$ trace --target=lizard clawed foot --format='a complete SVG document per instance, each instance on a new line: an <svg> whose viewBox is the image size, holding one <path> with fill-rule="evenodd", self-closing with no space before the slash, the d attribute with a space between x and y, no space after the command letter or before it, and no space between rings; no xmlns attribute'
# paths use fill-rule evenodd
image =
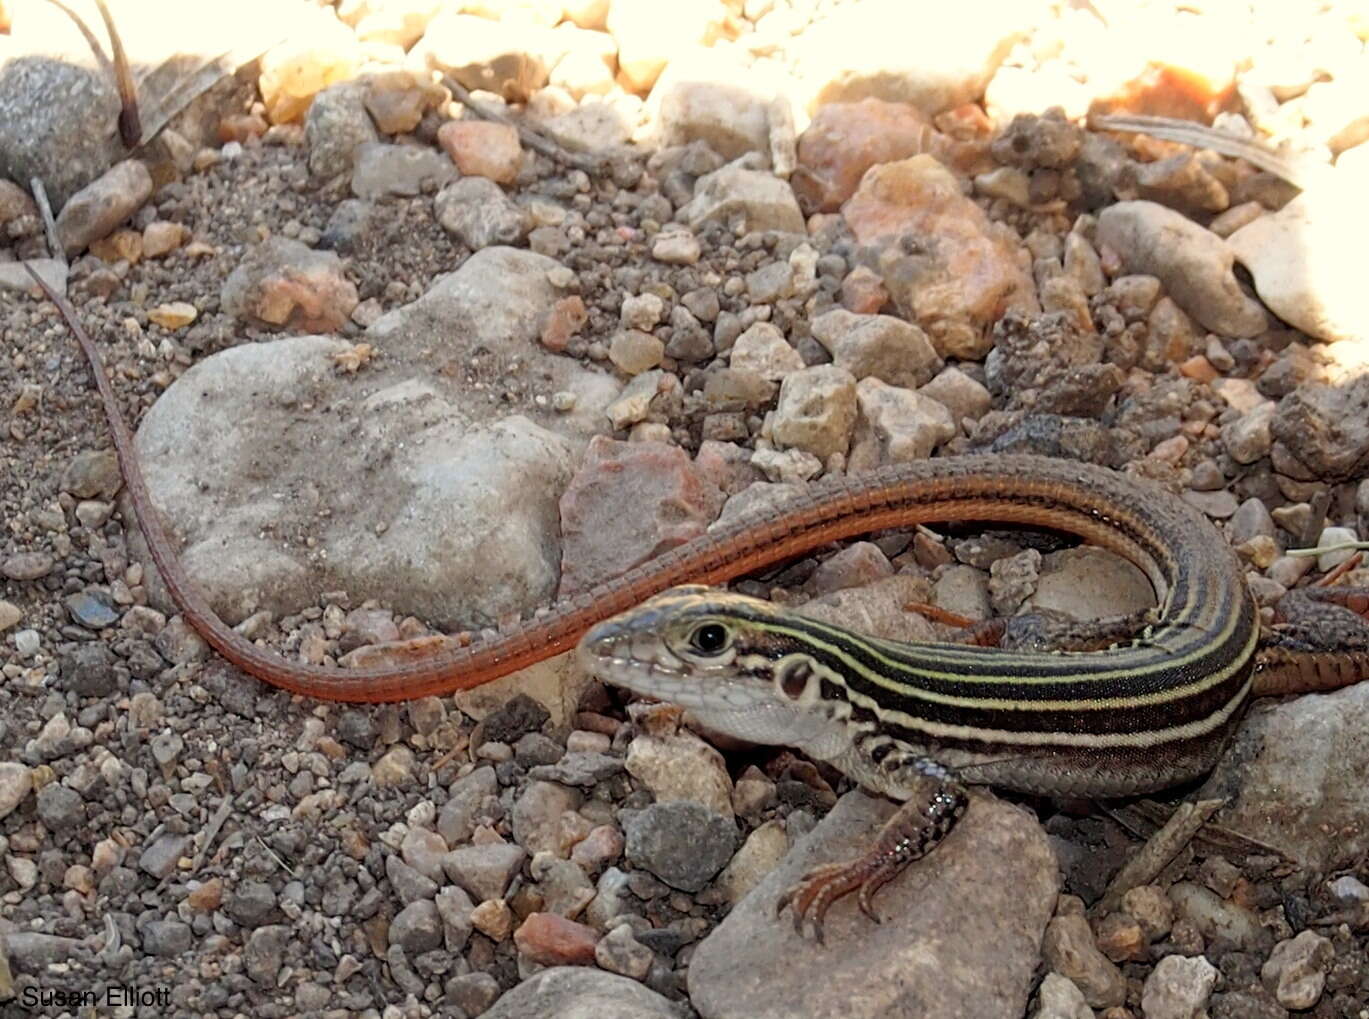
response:
<svg viewBox="0 0 1369 1019"><path fill-rule="evenodd" d="M802 937L806 925L811 926L815 942L824 944L824 920L829 909L837 900L854 891L858 891L858 903L862 911L877 925L881 921L872 904L873 894L906 866L907 861L878 850L873 850L863 856L847 861L822 865L812 869L778 898L775 912L777 917L787 905L792 909L795 929Z"/></svg>
<svg viewBox="0 0 1369 1019"><path fill-rule="evenodd" d="M792 909L795 929L801 937L809 924L819 945L824 943L823 926L826 914L835 901L856 890L861 910L876 923L881 922L872 905L873 894L907 867L910 862L926 854L944 838L967 807L966 790L939 763L924 757L886 753L881 763L904 775L912 794L888 820L866 853L844 862L824 864L809 870L801 879L778 898L775 913L777 917L787 905Z"/></svg>

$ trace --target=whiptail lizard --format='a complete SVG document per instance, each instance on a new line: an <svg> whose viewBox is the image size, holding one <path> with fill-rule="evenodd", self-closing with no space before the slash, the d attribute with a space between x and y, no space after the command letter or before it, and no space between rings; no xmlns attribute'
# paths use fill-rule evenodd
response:
<svg viewBox="0 0 1369 1019"><path fill-rule="evenodd" d="M191 625L225 658L268 683L308 696L341 701L396 701L469 689L580 644L580 663L610 683L690 708L708 727L754 742L792 746L833 765L867 788L904 802L867 855L811 872L791 893L797 923L820 922L830 902L855 889L868 912L873 891L943 839L965 808L968 781L1039 794L1102 798L1151 791L1180 783L1210 770L1251 695L1335 689L1369 676L1369 588L1316 588L1292 592L1279 603L1275 626L1263 629L1240 567L1225 541L1201 513L1165 490L1093 466L1034 456L969 456L913 462L857 477L826 479L778 511L745 519L684 544L493 638L400 666L347 670L292 662L256 645L220 620L186 574L153 508L134 448L96 349L68 303L31 272L76 336L91 364L135 513L172 598ZM1122 555L1146 572L1161 601L1145 618L1056 627L1027 616L978 628L970 636L981 644L901 643L865 637L789 613L769 603L686 583L719 583L863 532L945 521L997 522L1066 532Z"/></svg>
<svg viewBox="0 0 1369 1019"><path fill-rule="evenodd" d="M1155 484L1133 482L1100 467L1031 456L967 456L917 462L815 487L799 509L777 515L773 532L855 518L877 528L946 521L998 522L1068 532L1121 555L1143 570L1161 598L1158 608L1134 618L1058 625L1030 615L977 626L969 643L904 643L861 636L752 598L694 586L669 591L587 633L578 652L585 669L618 686L688 708L706 727L751 742L792 746L829 763L864 787L903 803L866 855L813 870L778 902L792 905L797 928L810 920L818 934L830 903L853 890L870 916L872 892L943 840L967 806L967 782L1044 795L1098 798L1144 793L1183 783L1211 770L1251 696L1335 689L1369 677L1369 588L1312 588L1282 598L1272 627L1263 630L1239 564L1223 538L1199 511Z"/></svg>

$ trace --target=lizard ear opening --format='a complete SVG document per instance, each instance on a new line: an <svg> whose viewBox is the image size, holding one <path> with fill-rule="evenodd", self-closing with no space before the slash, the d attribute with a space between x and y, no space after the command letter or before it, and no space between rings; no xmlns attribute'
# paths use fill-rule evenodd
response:
<svg viewBox="0 0 1369 1019"><path fill-rule="evenodd" d="M774 675L775 686L780 694L788 700L796 703L811 700L815 693L811 692L817 682L817 673L810 658L804 655L794 655L781 660L776 667Z"/></svg>

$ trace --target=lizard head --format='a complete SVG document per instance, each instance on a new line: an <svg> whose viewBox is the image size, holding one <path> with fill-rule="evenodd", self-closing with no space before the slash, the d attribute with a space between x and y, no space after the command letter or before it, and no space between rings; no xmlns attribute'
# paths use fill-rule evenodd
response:
<svg viewBox="0 0 1369 1019"><path fill-rule="evenodd" d="M611 684L689 709L701 723L717 731L752 742L800 747L815 757L829 758L849 746L850 736L837 715L843 701L824 694L823 676L832 671L819 661L794 616L769 602L695 584L667 590L629 611L599 623L582 638L577 652L582 668Z"/></svg>

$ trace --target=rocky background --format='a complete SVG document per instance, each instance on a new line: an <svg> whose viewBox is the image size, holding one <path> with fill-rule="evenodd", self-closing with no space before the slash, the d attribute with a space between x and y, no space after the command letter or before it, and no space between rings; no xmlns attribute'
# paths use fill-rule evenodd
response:
<svg viewBox="0 0 1369 1019"><path fill-rule="evenodd" d="M85 362L17 260L28 259L71 299L103 349L160 508L215 609L250 638L306 662L373 663L441 632L493 630L759 506L779 506L809 479L966 450L1033 451L1099 463L1167 485L1210 515L1240 555L1261 605L1343 560L1369 529L1369 327L1359 254L1369 234L1369 15L1361 4L1044 3L734 0L340 0L339 4L111 2L139 99L142 135L124 144L115 74L66 12L40 0L0 0L0 909L0 1008L32 1015L24 996L61 989L168 988L173 1015L1000 1016L1040 1019L1361 1018L1369 1004L1369 688L1256 707L1222 766L1191 798L1225 801L1217 821L1270 847L1254 853L1196 842L1133 888L1108 885L1145 836L1102 815L980 795L954 838L877 895L878 927L845 901L830 914L824 948L772 916L777 894L812 864L852 854L891 809L785 750L710 745L668 707L628 704L558 659L457 697L374 708L312 703L274 691L215 659L169 605L133 525ZM946 634L902 606L920 600L975 618L1045 607L1092 619L1150 604L1145 578L1115 557L1029 534L918 530L863 540L736 585L856 628L909 640ZM1089 125L1088 114L1148 114L1199 122L1247 143L1248 158ZM103 58L112 51L95 6L76 4ZM49 231L29 183L37 177L55 214Z"/></svg>

